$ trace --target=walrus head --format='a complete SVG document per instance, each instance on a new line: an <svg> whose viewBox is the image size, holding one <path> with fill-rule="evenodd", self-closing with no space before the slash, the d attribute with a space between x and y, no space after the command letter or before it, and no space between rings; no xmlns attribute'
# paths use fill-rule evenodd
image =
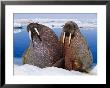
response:
<svg viewBox="0 0 110 88"><path fill-rule="evenodd" d="M69 37L69 44L70 46L71 37L72 39L75 35L76 30L78 30L79 29L77 24L76 23L72 21L67 21L69 22L66 22L63 28L63 42L64 44L65 37Z"/></svg>
<svg viewBox="0 0 110 88"><path fill-rule="evenodd" d="M37 23L30 23L27 27L27 32L28 30L30 41L31 39L33 43L33 39L35 35L37 39L38 37L40 41L42 41L40 37L40 35L39 30L40 32L39 28L39 24Z"/></svg>

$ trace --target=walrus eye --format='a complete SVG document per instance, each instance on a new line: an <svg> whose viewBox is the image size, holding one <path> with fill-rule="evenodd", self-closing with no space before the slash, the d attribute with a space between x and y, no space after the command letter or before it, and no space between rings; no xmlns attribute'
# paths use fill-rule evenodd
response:
<svg viewBox="0 0 110 88"><path fill-rule="evenodd" d="M40 35L37 29L38 28L34 28L37 34Z"/></svg>
<svg viewBox="0 0 110 88"><path fill-rule="evenodd" d="M63 34L63 42L64 44L65 36L65 31Z"/></svg>
<svg viewBox="0 0 110 88"><path fill-rule="evenodd" d="M69 39L69 46L70 44L71 38L71 34L70 32Z"/></svg>
<svg viewBox="0 0 110 88"><path fill-rule="evenodd" d="M32 40L31 37L31 31L29 29L29 36L30 40Z"/></svg>

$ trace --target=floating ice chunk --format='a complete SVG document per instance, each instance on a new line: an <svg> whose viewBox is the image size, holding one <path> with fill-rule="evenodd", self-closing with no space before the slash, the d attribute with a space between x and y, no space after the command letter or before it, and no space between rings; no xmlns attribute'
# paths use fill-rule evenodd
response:
<svg viewBox="0 0 110 88"><path fill-rule="evenodd" d="M21 29L14 29L14 33L20 33L21 31Z"/></svg>
<svg viewBox="0 0 110 88"><path fill-rule="evenodd" d="M62 28L64 24L68 21L73 21L77 23L79 27L93 27L91 28L97 27L96 20L97 19L90 19L82 21L74 18L75 19L51 19L47 18L43 19L36 18L34 19L16 19L15 18L14 23L22 24L23 25L27 25L31 22L35 22L46 25L47 26L51 28L54 28L52 27L57 28Z"/></svg>

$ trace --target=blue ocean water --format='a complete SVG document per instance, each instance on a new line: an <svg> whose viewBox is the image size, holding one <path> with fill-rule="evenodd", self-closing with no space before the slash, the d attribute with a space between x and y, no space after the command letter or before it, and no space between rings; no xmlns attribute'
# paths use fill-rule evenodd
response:
<svg viewBox="0 0 110 88"><path fill-rule="evenodd" d="M21 58L25 52L26 48L28 48L29 44L30 39L29 41L28 31L27 33L26 29L26 25L22 30L21 28L22 31L18 33L14 33L14 43L13 41L14 45L13 47L14 51L14 64L21 64L22 63L22 59ZM97 29L95 28L90 29L92 28L86 28L86 30L82 28L81 31L81 32L85 38L92 53L93 57L93 63L96 64L97 64ZM54 28L53 31L55 32L58 37L60 37L61 32L62 30L58 28Z"/></svg>

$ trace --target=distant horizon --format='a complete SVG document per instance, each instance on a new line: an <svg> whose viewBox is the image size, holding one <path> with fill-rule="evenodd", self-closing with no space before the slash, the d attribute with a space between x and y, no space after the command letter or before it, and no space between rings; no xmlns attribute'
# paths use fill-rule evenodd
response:
<svg viewBox="0 0 110 88"><path fill-rule="evenodd" d="M16 23L18 25L22 23L22 25L27 23L28 24L30 22L38 22L47 26L51 27L51 25L59 26L59 27L63 25L65 22L69 21L73 21L77 23L80 27L97 27L97 14L95 13L15 13L14 16L14 24L16 27Z"/></svg>
<svg viewBox="0 0 110 88"><path fill-rule="evenodd" d="M14 19L36 19L34 18L45 19L47 18L52 19L96 19L97 18L97 14L95 13L15 13L14 15Z"/></svg>

